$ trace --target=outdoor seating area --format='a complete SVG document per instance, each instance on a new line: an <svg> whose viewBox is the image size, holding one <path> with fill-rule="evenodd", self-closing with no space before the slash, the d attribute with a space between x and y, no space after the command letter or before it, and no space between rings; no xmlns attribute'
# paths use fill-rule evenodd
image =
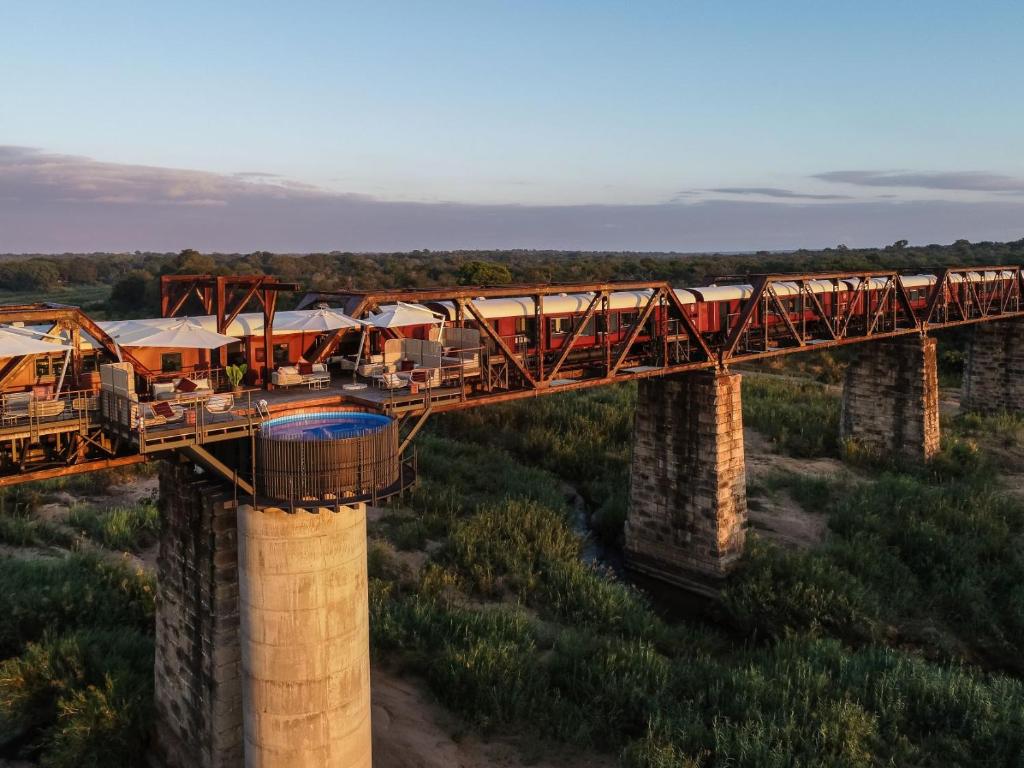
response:
<svg viewBox="0 0 1024 768"><path fill-rule="evenodd" d="M320 389L329 385L331 377L326 364L301 362L294 365L280 366L272 373L271 380L273 385L277 387L287 387L304 385L312 389Z"/></svg>
<svg viewBox="0 0 1024 768"><path fill-rule="evenodd" d="M163 401L169 401L202 399L213 395L215 391L210 379L205 377L182 377L174 377L169 381L155 381L150 386L150 391L154 400Z"/></svg>

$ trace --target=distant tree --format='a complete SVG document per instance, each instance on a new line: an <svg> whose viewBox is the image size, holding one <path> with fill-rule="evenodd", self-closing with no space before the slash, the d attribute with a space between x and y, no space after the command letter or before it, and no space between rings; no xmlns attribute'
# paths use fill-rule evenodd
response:
<svg viewBox="0 0 1024 768"><path fill-rule="evenodd" d="M511 283L513 278L510 270L504 265L488 261L472 260L461 265L458 270L457 277L460 285L499 285Z"/></svg>
<svg viewBox="0 0 1024 768"><path fill-rule="evenodd" d="M110 308L118 315L144 316L148 314L159 314L159 281L155 276L144 270L133 270L115 283L112 288L109 300Z"/></svg>
<svg viewBox="0 0 1024 768"><path fill-rule="evenodd" d="M214 272L217 266L215 259L211 256L203 254L193 249L187 249L180 252L176 260L175 271L180 274L208 274Z"/></svg>

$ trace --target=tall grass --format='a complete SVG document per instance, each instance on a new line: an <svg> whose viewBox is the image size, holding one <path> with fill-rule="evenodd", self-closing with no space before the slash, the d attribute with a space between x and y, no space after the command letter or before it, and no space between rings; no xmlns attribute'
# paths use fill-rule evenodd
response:
<svg viewBox="0 0 1024 768"><path fill-rule="evenodd" d="M784 452L799 457L834 456L839 455L839 427L840 405L839 397L820 383L761 377L749 374L744 376L742 386L743 423L764 434Z"/></svg>
<svg viewBox="0 0 1024 768"><path fill-rule="evenodd" d="M0 558L0 660L0 754L30 758L47 767L142 765L152 709L153 621L154 615L153 586L148 578L94 555L74 554L58 560L31 561Z"/></svg>
<svg viewBox="0 0 1024 768"><path fill-rule="evenodd" d="M143 502L128 506L100 507L96 505L80 505L73 507L68 516L68 524L85 532L94 540L109 548L121 551L139 551L151 545L155 542L159 532L159 511L153 503Z"/></svg>
<svg viewBox="0 0 1024 768"><path fill-rule="evenodd" d="M798 502L828 514L831 528L824 548L806 553L782 551L755 540L726 593L721 616L739 635L657 615L643 595L605 569L580 562L581 544L558 488L561 477L580 488L602 472L621 478L627 462L629 433L622 414L611 414L605 427L590 420L601 409L580 394L503 407L501 419L483 413L441 420L441 433L426 440L424 492L413 498L433 539L443 543L417 578L388 564L391 556L378 555L371 584L371 624L374 654L421 673L440 700L484 731L514 724L540 737L619 753L628 766L735 766L1020 765L1024 757L1024 690L1018 680L961 664L982 654L1002 662L1019 651L1020 559L1021 521L1014 503L1000 494L969 442L950 440L941 460L923 471L884 474L876 483L776 475L765 482L788 490ZM775 435L783 450L811 455L839 452L819 433L833 429L838 407L826 390L756 386L747 396L767 429L786 427ZM790 416L807 400L821 409L795 422ZM886 644L921 647L937 663ZM588 446L573 448L574 435L587 433Z"/></svg>

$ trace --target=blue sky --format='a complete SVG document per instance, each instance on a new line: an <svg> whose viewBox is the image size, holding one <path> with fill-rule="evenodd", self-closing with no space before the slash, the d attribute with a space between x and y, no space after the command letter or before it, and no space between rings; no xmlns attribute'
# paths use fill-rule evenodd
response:
<svg viewBox="0 0 1024 768"><path fill-rule="evenodd" d="M299 229L296 209L310 211L332 195L336 203L417 204L393 209L402 233L331 230L328 221L305 219L309 236L276 240L275 248L339 247L388 248L416 242L415 220L461 205L460 213L490 222L515 206L538 211L546 229L491 237L452 223L448 245L491 246L577 242L584 248L620 241L569 227L579 207L679 209L680 228L664 242L637 241L636 247L737 248L833 244L834 217L847 210L850 236L880 243L899 222L890 210L873 241L872 217L880 205L907 206L911 240L937 240L949 230L949 207L965 206L964 236L1018 237L1016 205L1024 204L1023 4L1004 2L480 2L338 3L2 3L0 12L0 138L9 162L0 165L0 250L60 247L43 225L49 216L89 223L87 204L107 227L139 216L132 206L164 205L164 218L188 229L183 207L237 206L239 196L277 198L282 227ZM766 205L792 227L726 225L697 239L688 237L697 210L737 212ZM81 247L174 247L165 236L126 224L102 242L83 234ZM208 242L256 247L241 217L224 216L226 229ZM827 208L831 230L813 224L815 208ZM427 228L422 246L441 247L436 228ZM935 226L919 213L932 209Z"/></svg>

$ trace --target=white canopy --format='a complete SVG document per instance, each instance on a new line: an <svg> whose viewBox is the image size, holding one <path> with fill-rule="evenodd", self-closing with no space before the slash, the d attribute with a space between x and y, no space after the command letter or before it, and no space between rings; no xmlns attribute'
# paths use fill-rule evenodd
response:
<svg viewBox="0 0 1024 768"><path fill-rule="evenodd" d="M149 320L142 322L128 321L113 337L115 342L121 346L136 347L183 348L194 349L215 349L236 342L236 338L208 330L198 323L188 318L167 318L160 322Z"/></svg>
<svg viewBox="0 0 1024 768"><path fill-rule="evenodd" d="M325 307L310 311L284 311L276 313L273 324L274 331L324 332L337 330L345 328L356 328L363 327L364 323L348 316L336 309Z"/></svg>
<svg viewBox="0 0 1024 768"><path fill-rule="evenodd" d="M28 332L6 327L0 327L0 358L17 357L25 355L42 354L57 352L65 352L71 350L71 346L35 337Z"/></svg>
<svg viewBox="0 0 1024 768"><path fill-rule="evenodd" d="M365 322L378 328L392 328L417 325L436 324L443 322L442 316L420 305L399 303L382 307L380 312L367 316Z"/></svg>

